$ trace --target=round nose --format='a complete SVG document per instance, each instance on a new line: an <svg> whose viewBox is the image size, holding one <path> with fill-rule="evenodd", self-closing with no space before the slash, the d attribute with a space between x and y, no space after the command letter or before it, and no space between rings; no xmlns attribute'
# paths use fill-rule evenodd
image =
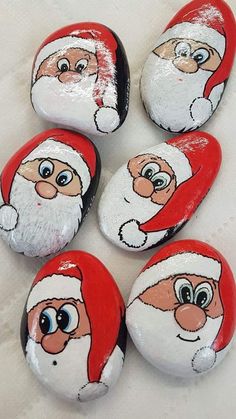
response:
<svg viewBox="0 0 236 419"><path fill-rule="evenodd" d="M67 344L70 337L69 335L64 333L60 330L57 330L57 331L51 334L45 335L42 339L41 344L44 350L49 353L54 354L56 354L62 352Z"/></svg>
<svg viewBox="0 0 236 419"><path fill-rule="evenodd" d="M61 83L75 83L80 81L81 80L81 76L78 72L72 71L68 71L61 73L58 78Z"/></svg>
<svg viewBox="0 0 236 419"><path fill-rule="evenodd" d="M35 189L39 196L40 196L45 199L53 199L57 194L57 189L55 186L48 182L42 181L36 182Z"/></svg>
<svg viewBox="0 0 236 419"><path fill-rule="evenodd" d="M193 304L183 304L178 307L175 312L175 318L180 327L186 331L195 332L202 328L205 325L206 321L206 315L204 311L199 307Z"/></svg>
<svg viewBox="0 0 236 419"><path fill-rule="evenodd" d="M179 57L175 59L173 63L177 69L185 73L193 73L197 72L198 68L198 64L197 63L193 58L189 57Z"/></svg>
<svg viewBox="0 0 236 419"><path fill-rule="evenodd" d="M133 188L136 193L143 197L147 198L151 196L154 191L154 187L152 182L149 180L145 178L140 176L141 177L136 178L133 183Z"/></svg>

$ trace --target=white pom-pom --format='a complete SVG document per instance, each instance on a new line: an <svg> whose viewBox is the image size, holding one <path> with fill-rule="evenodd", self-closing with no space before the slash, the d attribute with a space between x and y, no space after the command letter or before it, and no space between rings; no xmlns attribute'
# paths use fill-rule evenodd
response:
<svg viewBox="0 0 236 419"><path fill-rule="evenodd" d="M103 396L107 393L109 388L108 387L107 385L101 382L91 382L93 383L88 383L82 387L79 391L78 398L79 401L83 402L90 401Z"/></svg>
<svg viewBox="0 0 236 419"><path fill-rule="evenodd" d="M210 99L202 97L198 97L200 98L195 98L190 107L190 114L197 127L198 126L200 126L208 120L211 116L213 112L213 105Z"/></svg>
<svg viewBox="0 0 236 419"><path fill-rule="evenodd" d="M202 373L207 371L212 368L215 363L216 359L216 355L215 351L211 348L209 347L203 347L198 350L195 354L192 360L192 366L194 371L198 373Z"/></svg>
<svg viewBox="0 0 236 419"><path fill-rule="evenodd" d="M118 126L120 122L119 114L118 113L116 109L111 107L100 107L96 112L94 116L96 125L98 130L99 131L105 133L113 132Z"/></svg>
<svg viewBox="0 0 236 419"><path fill-rule="evenodd" d="M128 247L137 248L143 247L147 240L147 233L140 230L140 223L136 220L129 220L129 221L122 225L120 229L119 234L121 241L127 245Z"/></svg>
<svg viewBox="0 0 236 419"><path fill-rule="evenodd" d="M14 229L16 227L18 218L18 214L15 208L10 205L7 205L5 204L0 207L0 228L6 231L10 231Z"/></svg>

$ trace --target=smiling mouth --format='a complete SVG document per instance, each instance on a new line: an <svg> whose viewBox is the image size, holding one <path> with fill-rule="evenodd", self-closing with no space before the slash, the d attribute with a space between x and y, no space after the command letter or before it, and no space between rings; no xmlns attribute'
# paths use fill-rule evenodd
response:
<svg viewBox="0 0 236 419"><path fill-rule="evenodd" d="M126 202L130 204L130 201L127 200L125 196L124 198L125 202Z"/></svg>
<svg viewBox="0 0 236 419"><path fill-rule="evenodd" d="M183 341L190 342L195 342L201 339L200 338L198 335L196 339L186 339L180 336L182 335L178 334L176 337Z"/></svg>

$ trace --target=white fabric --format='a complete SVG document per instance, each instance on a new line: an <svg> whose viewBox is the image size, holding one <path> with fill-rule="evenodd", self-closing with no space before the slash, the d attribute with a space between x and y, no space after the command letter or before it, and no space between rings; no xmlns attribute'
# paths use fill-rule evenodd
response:
<svg viewBox="0 0 236 419"><path fill-rule="evenodd" d="M159 35L173 16L187 1L183 0L101 0L74 0L34 1L1 1L0 26L1 46L0 87L1 130L0 143L0 170L15 151L34 135L53 126L39 118L34 112L29 100L30 76L33 58L37 48L48 35L59 28L77 21L97 21L111 27L121 39L128 55L132 79L130 109L126 122L120 129L105 138L94 138L102 158L103 166L102 176L96 199L77 236L67 249L81 249L92 253L102 261L112 273L126 301L134 281L149 258L155 253L156 249L136 254L119 249L106 240L100 232L97 221L97 205L102 191L109 178L127 160L141 151L162 142L172 136L156 127L148 118L141 103L139 92L139 82L142 67L150 51L154 49ZM90 403L71 405L53 396L47 389L43 388L29 369L24 358L19 341L21 315L34 276L46 260L27 258L10 250L4 242L0 240L0 387L0 417L4 419L149 419L231 419L235 418L236 360L236 344L221 364L206 376L190 382L172 378L162 374L144 360L129 339L124 367L116 386L103 398ZM190 221L173 239L193 238L207 242L223 253L235 273L236 223L235 211L236 193L236 168L235 161L236 151L235 130L236 64L220 105L215 114L203 129L219 139L223 152L222 168L212 189ZM235 0L227 0L228 4L236 11Z"/></svg>

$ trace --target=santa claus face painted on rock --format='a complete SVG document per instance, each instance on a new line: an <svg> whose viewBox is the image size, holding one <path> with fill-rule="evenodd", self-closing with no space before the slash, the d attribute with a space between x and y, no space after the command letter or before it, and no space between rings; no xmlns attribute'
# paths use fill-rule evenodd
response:
<svg viewBox="0 0 236 419"><path fill-rule="evenodd" d="M194 0L181 9L168 25L165 31L160 37L155 48L148 58L144 66L141 82L141 95L146 110L151 119L160 127L171 132L183 132L195 130L201 126L209 119L216 109L220 101L233 64L235 49L236 26L233 14L224 1L220 0L211 0L207 2L200 0Z"/></svg>
<svg viewBox="0 0 236 419"><path fill-rule="evenodd" d="M135 344L144 357L155 366L163 371L177 376L194 377L211 369L219 363L228 350L234 333L236 322L236 291L233 275L227 263L219 253L209 246L203 243L194 241L180 241L165 247L150 260L137 279L131 291L127 311L127 326L130 334Z"/></svg>
<svg viewBox="0 0 236 419"><path fill-rule="evenodd" d="M14 250L29 256L46 256L59 251L71 241L77 232L84 216L88 209L96 192L100 173L100 159L93 145L86 137L64 130L55 129L47 131L36 136L14 155L4 168L1 177L1 190L2 198L0 204L0 235L10 246Z"/></svg>
<svg viewBox="0 0 236 419"><path fill-rule="evenodd" d="M205 133L196 132L192 134L186 134L151 148L131 159L115 173L105 189L101 198L98 211L100 228L106 237L119 247L132 251L141 251L157 245L172 237L190 218L195 210L201 202L210 188L220 167L221 157L220 146L213 137Z"/></svg>
<svg viewBox="0 0 236 419"><path fill-rule="evenodd" d="M122 369L126 342L126 329L124 323L124 303L117 287L113 279L102 263L92 256L83 252L74 251L64 253L53 259L44 266L36 277L28 297L22 320L22 344L28 364L41 382L49 389L55 392L61 397L73 400L86 401L102 396L115 384Z"/></svg>
<svg viewBox="0 0 236 419"><path fill-rule="evenodd" d="M90 134L105 135L115 130L124 122L128 110L129 92L129 70L126 55L122 44L118 37L109 29L101 24L93 23L79 23L61 29L49 36L40 47L36 55L33 67L31 95L33 107L40 116L50 121Z"/></svg>

